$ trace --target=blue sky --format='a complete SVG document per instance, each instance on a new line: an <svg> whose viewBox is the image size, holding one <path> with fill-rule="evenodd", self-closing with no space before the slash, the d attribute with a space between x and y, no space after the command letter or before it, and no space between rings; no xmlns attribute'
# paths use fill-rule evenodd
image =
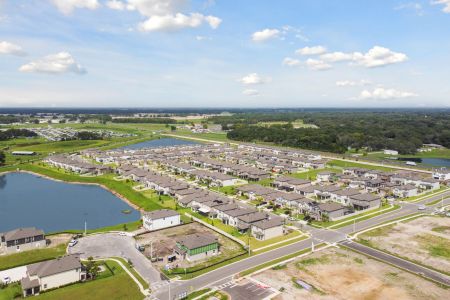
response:
<svg viewBox="0 0 450 300"><path fill-rule="evenodd" d="M0 107L16 106L31 107L45 106L62 107L279 107L450 107L450 0L399 1L395 0L327 0L258 1L250 0L33 0L0 0Z"/></svg>

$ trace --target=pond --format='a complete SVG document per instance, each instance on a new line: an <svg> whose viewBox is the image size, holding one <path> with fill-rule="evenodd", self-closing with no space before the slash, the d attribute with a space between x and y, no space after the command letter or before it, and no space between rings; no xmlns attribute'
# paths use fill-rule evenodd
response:
<svg viewBox="0 0 450 300"><path fill-rule="evenodd" d="M135 150L136 149L147 148L168 147L172 146L189 145L194 145L199 144L199 143L192 141L179 139L171 138L162 138L160 139L156 139L138 143L129 145L122 147L122 149L131 149Z"/></svg>
<svg viewBox="0 0 450 300"><path fill-rule="evenodd" d="M110 192L98 186L73 184L55 181L27 173L9 173L0 177L0 232L2 232L21 227L35 227L43 229L46 233L74 229L83 231L86 220L88 230L135 221L140 218L140 213ZM123 212L130 210L128 214Z"/></svg>
<svg viewBox="0 0 450 300"><path fill-rule="evenodd" d="M427 165L429 165L435 167L450 167L450 159L444 158L415 158L417 157L406 158L402 157L404 158L398 158L398 160L405 161L412 161L416 163L421 163Z"/></svg>

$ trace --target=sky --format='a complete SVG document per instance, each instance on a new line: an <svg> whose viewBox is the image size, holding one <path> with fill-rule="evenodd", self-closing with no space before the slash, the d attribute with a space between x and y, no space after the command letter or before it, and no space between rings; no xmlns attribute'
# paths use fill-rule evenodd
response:
<svg viewBox="0 0 450 300"><path fill-rule="evenodd" d="M272 107L450 107L450 0L277 0L0 0L0 107Z"/></svg>

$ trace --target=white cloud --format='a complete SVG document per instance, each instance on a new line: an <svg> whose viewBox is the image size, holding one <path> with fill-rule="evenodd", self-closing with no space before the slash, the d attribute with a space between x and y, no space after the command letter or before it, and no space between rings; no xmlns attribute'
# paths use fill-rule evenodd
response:
<svg viewBox="0 0 450 300"><path fill-rule="evenodd" d="M336 81L336 86L341 87L345 87L362 86L369 85L371 82L367 80L352 81L350 80L342 80L340 81Z"/></svg>
<svg viewBox="0 0 450 300"><path fill-rule="evenodd" d="M240 82L246 85L261 84L269 82L272 79L268 78L262 78L259 74L255 73L251 73L239 79Z"/></svg>
<svg viewBox="0 0 450 300"><path fill-rule="evenodd" d="M7 54L19 56L23 56L26 55L25 51L20 46L9 42L3 41L1 42L0 43L0 54Z"/></svg>
<svg viewBox="0 0 450 300"><path fill-rule="evenodd" d="M124 2L116 0L111 0L106 2L106 6L111 9L116 10L125 10L126 8L126 4Z"/></svg>
<svg viewBox="0 0 450 300"><path fill-rule="evenodd" d="M321 71L331 69L332 67L331 65L321 60L313 59L310 58L306 60L306 64L310 70Z"/></svg>
<svg viewBox="0 0 450 300"><path fill-rule="evenodd" d="M254 89L247 89L243 91L242 94L244 95L251 96L255 96L259 95L259 91Z"/></svg>
<svg viewBox="0 0 450 300"><path fill-rule="evenodd" d="M379 88L376 88L371 91L367 90L363 90L358 98L363 99L385 100L394 99L398 99L414 97L418 96L417 94L410 92L397 90L395 89L388 89L381 87L377 87Z"/></svg>
<svg viewBox="0 0 450 300"><path fill-rule="evenodd" d="M56 7L64 14L70 14L74 9L79 8L84 8L88 9L93 10L99 7L100 5L98 1L99 0L51 0Z"/></svg>
<svg viewBox="0 0 450 300"><path fill-rule="evenodd" d="M282 64L288 66L297 66L301 64L300 60L291 58L289 57L285 57L282 63Z"/></svg>
<svg viewBox="0 0 450 300"><path fill-rule="evenodd" d="M210 40L211 40L211 37L203 36L197 36L195 37L197 41Z"/></svg>
<svg viewBox="0 0 450 300"><path fill-rule="evenodd" d="M83 74L87 72L82 66L77 63L70 53L66 52L60 52L60 53L49 55L43 58L29 63L21 66L18 70L22 72L27 72L48 73L53 74L68 73L70 72L78 74Z"/></svg>
<svg viewBox="0 0 450 300"><path fill-rule="evenodd" d="M352 53L334 52L330 52L332 53L327 53L320 56L320 60L321 59L328 62L333 62L348 61L353 59L353 55Z"/></svg>
<svg viewBox="0 0 450 300"><path fill-rule="evenodd" d="M416 2L407 2L409 3L404 3L397 5L399 6L394 7L395 10L408 10L413 11L416 15L421 16L423 16L424 12L423 8L421 4Z"/></svg>
<svg viewBox="0 0 450 300"><path fill-rule="evenodd" d="M377 67L403 62L409 58L405 54L393 51L387 48L378 46L374 46L374 47L364 54L357 52L353 53L353 61L357 64L369 68Z"/></svg>
<svg viewBox="0 0 450 300"><path fill-rule="evenodd" d="M356 52L351 53L337 52L326 53L320 56L320 59L327 62L335 62L350 61L357 65L363 66L368 68L379 67L392 64L403 62L409 58L405 54L393 51L387 48L379 46L375 46L366 53Z"/></svg>
<svg viewBox="0 0 450 300"><path fill-rule="evenodd" d="M280 33L281 32L277 29L270 29L266 28L265 30L254 32L252 35L252 40L255 42L262 42L279 37Z"/></svg>
<svg viewBox="0 0 450 300"><path fill-rule="evenodd" d="M183 10L183 9L187 4L187 0L127 0L128 4L127 5L127 10L134 10L138 11L141 15L149 17L156 15L161 16L174 14Z"/></svg>
<svg viewBox="0 0 450 300"><path fill-rule="evenodd" d="M191 13L190 15L186 15L181 13L178 13L174 15L168 15L160 16L156 15L151 17L146 21L139 24L138 28L142 31L175 31L180 30L186 28L195 28L201 26L205 22L209 24L211 28L216 29L221 21L220 19L212 16L205 16L201 14L197 13Z"/></svg>
<svg viewBox="0 0 450 300"><path fill-rule="evenodd" d="M319 55L324 53L328 50L325 47L321 46L315 46L311 47L306 47L296 50L296 54L303 55Z"/></svg>
<svg viewBox="0 0 450 300"><path fill-rule="evenodd" d="M430 2L434 5L444 5L444 8L443 6L442 11L446 13L450 13L450 0L435 0Z"/></svg>

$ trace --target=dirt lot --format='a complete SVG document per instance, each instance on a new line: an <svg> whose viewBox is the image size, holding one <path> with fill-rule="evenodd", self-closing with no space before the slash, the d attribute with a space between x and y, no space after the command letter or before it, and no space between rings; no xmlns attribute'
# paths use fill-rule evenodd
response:
<svg viewBox="0 0 450 300"><path fill-rule="evenodd" d="M336 248L330 248L304 257L288 264L283 268L277 270L271 269L253 276L253 278L278 290L285 290L273 299L280 300L303 299L316 300L340 299L351 300L375 300L394 299L398 300L411 299L448 299L449 290L444 289L431 282L393 267L348 250ZM299 287L294 281L299 279L312 286L311 291Z"/></svg>
<svg viewBox="0 0 450 300"><path fill-rule="evenodd" d="M72 238L73 234L55 234L57 235L53 235L46 237L50 242L51 243L47 246L50 247L55 247L61 244L65 244L69 242Z"/></svg>
<svg viewBox="0 0 450 300"><path fill-rule="evenodd" d="M176 243L176 239L187 235L196 233L203 234L212 234L218 237L220 246L220 254L214 258L216 259L220 257L222 259L233 256L242 251L240 245L208 228L196 222L193 222L188 224L149 233L139 236L137 239L139 243L145 245L145 255L150 257L150 242L153 241L153 256L163 257L165 261L157 263L162 266L166 264L167 256L172 254L174 247ZM181 268L190 267L198 264L204 261L198 261L191 263L186 260L182 261L177 260L176 263Z"/></svg>
<svg viewBox="0 0 450 300"><path fill-rule="evenodd" d="M406 222L380 228L360 235L359 238L369 242L372 246L409 259L445 272L450 272L450 218L442 217L422 217Z"/></svg>

